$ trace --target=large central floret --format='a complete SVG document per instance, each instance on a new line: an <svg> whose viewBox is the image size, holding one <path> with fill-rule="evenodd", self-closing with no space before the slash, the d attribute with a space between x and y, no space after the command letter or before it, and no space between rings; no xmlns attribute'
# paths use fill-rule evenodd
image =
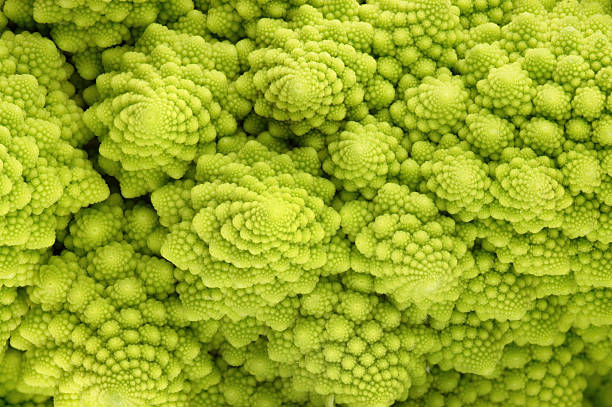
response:
<svg viewBox="0 0 612 407"><path fill-rule="evenodd" d="M152 196L152 201L161 218L170 231L161 248L162 255L179 267L190 272L184 274L185 283L181 283L178 288L183 302L192 312L195 319L219 318L224 315L239 317L253 316L280 329L291 321L293 311L287 308L289 321L278 322L279 315L270 314L267 308L298 294L311 291L320 274L337 273L348 268L348 247L336 237L340 224L340 216L329 205L335 189L330 182L307 172L308 161L316 160L315 151L310 149L297 150L293 156L274 154L257 142L250 141L237 151L226 155L203 155L198 162L196 173L197 184L191 181L172 184L157 191ZM185 204L190 210L179 209ZM175 201L177 196L182 197L180 202Z"/></svg>

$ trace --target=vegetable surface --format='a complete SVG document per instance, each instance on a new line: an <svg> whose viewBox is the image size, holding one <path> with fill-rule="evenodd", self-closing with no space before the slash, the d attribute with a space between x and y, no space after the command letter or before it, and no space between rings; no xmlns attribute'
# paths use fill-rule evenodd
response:
<svg viewBox="0 0 612 407"><path fill-rule="evenodd" d="M0 0L0 407L294 407L612 407L612 4L603 0Z"/></svg>

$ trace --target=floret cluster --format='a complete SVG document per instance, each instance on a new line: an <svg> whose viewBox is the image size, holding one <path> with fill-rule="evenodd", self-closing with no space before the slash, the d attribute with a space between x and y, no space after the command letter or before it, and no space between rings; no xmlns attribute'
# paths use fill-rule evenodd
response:
<svg viewBox="0 0 612 407"><path fill-rule="evenodd" d="M612 407L612 5L609 0L0 0L0 407Z"/></svg>

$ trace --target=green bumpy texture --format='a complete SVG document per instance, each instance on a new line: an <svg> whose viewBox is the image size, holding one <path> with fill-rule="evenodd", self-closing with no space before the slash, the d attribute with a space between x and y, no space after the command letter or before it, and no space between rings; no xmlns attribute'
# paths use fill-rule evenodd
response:
<svg viewBox="0 0 612 407"><path fill-rule="evenodd" d="M471 151L466 151L458 146L447 149L441 149L434 152L432 160L424 163L421 167L422 177L427 180L426 188L435 194L437 207L454 215L465 221L486 213L486 206L494 199L488 191L492 182L488 175L489 167Z"/></svg>
<svg viewBox="0 0 612 407"><path fill-rule="evenodd" d="M349 267L348 243L339 238L340 215L329 205L336 189L331 182L319 176L316 152L311 148L297 149L290 154L276 154L256 141L249 141L226 155L212 153L202 155L198 161L194 181L180 181L155 191L151 198L163 224L170 230L161 247L162 255L184 271L177 289L184 304L196 320L227 316L234 319L254 317L275 329L285 329L295 315L294 296L311 292L320 275L338 274Z"/></svg>
<svg viewBox="0 0 612 407"><path fill-rule="evenodd" d="M33 394L32 389L27 386L19 380L20 375L25 367L25 362L23 353L11 348L6 354L0 367L0 406L5 407L15 406L24 407L53 407L53 400L49 397L45 395L39 395Z"/></svg>
<svg viewBox="0 0 612 407"><path fill-rule="evenodd" d="M0 329L0 360L11 331L15 329L28 308L25 293L20 287L32 284L38 264L44 262L47 256L46 251L55 243L57 231L63 228L68 217L82 208L105 199L109 193L107 185L88 160L85 151L75 148L91 138L91 134L83 127L82 110L71 97L75 90L67 80L72 69L51 41L37 34L23 33L16 35L6 30L0 38L0 51L3 55L0 72L0 285L2 330Z"/></svg>
<svg viewBox="0 0 612 407"><path fill-rule="evenodd" d="M375 276L374 287L376 292L388 295L400 304L415 302L425 307L428 303L454 299L455 294L454 285L463 268L470 263L470 257L465 244L455 233L455 222L450 218L440 214L433 200L425 195L410 191L407 187L389 183L381 187L372 201L357 200L346 203L341 209L342 229L355 244L352 252L351 264L356 272L369 274Z"/></svg>
<svg viewBox="0 0 612 407"><path fill-rule="evenodd" d="M463 122L467 113L468 94L465 90L461 81L456 77L443 74L438 78L425 78L417 88L411 88L405 91L406 108L409 112L404 118L406 128L411 129L415 128L427 134L433 133L444 134L458 130L459 124Z"/></svg>
<svg viewBox="0 0 612 407"><path fill-rule="evenodd" d="M460 11L458 7L450 1L442 0L425 0L421 1L405 0L372 0L360 7L358 13L359 17L374 26L373 54L380 56L391 56L418 77L429 68L421 69L430 65L448 66L457 60L455 46L462 42L463 35L459 17Z"/></svg>
<svg viewBox="0 0 612 407"><path fill-rule="evenodd" d="M0 92L0 295L0 318L2 322L0 332L0 360L2 360L10 334L15 330L28 309L26 294L22 287L32 283L37 265L45 260L47 249L55 243L56 229L61 229L65 217L83 207L107 198L108 190L103 180L93 169L85 153L73 147L91 136L82 129L82 111L70 98L72 87L66 80L71 70L52 42L38 35L26 33L16 35L6 30L0 38L0 51L3 55L0 77L2 88ZM39 66L43 60L47 61L48 69Z"/></svg>
<svg viewBox="0 0 612 407"><path fill-rule="evenodd" d="M165 22L175 20L194 8L191 0L180 0L176 1L164 0L141 1L135 0L126 1L122 0L100 1L77 0L62 2L58 2L51 0L6 0L4 4L4 13L12 20L24 26L30 26L36 24L44 24L50 26L50 34L54 41L60 49L72 53L81 52L90 47L107 48L121 43L131 37L131 30L140 27L144 27L158 20Z"/></svg>
<svg viewBox="0 0 612 407"><path fill-rule="evenodd" d="M50 407L607 407L612 396L612 9L609 0L26 0L0 0L0 406Z"/></svg>
<svg viewBox="0 0 612 407"><path fill-rule="evenodd" d="M173 406L172 394L182 391L182 381L204 377L212 371L212 362L189 326L183 308L174 291L173 265L155 255L147 245L156 246L152 237L159 225L153 209L140 205L124 205L119 195L112 195L106 202L80 212L69 227L70 236L64 240L66 250L50 258L47 264L41 266L30 292L32 308L11 339L11 346L23 351L23 366L20 380L34 392L54 396L54 406L137 404Z"/></svg>
<svg viewBox="0 0 612 407"><path fill-rule="evenodd" d="M435 334L426 328L415 331L403 323L400 311L389 302L380 297L352 289L349 281L347 286L337 281L321 280L314 290L300 298L300 316L295 325L285 332L269 335L268 353L271 359L288 364L293 371L292 386L300 391L313 391L321 395L334 394L337 402L350 406L386 406L396 399L404 397L413 382L423 381L426 377L424 354L439 347Z"/></svg>
<svg viewBox="0 0 612 407"><path fill-rule="evenodd" d="M525 158L519 156L499 164L494 171L494 181L491 185L490 191L495 200L491 206L491 214L493 218L509 221L520 234L529 231L533 233L537 232L544 227L559 227L561 220L561 211L571 205L572 199L562 185L562 173L555 166L550 158L543 156L536 157L532 149L523 150ZM514 152L507 150L508 156Z"/></svg>
<svg viewBox="0 0 612 407"><path fill-rule="evenodd" d="M222 43L210 43L199 37L177 32L160 25L150 25L133 48L111 49L102 56L108 71L98 77L94 91L96 102L87 111L84 118L87 125L100 140L100 166L120 180L122 194L127 197L137 197L161 187L171 178L180 179L201 151L218 136L233 134L236 128L234 101L240 106L240 99L231 97L230 80L237 75L238 61L235 46ZM188 18L195 18L198 14L191 14Z"/></svg>
<svg viewBox="0 0 612 407"><path fill-rule="evenodd" d="M248 71L240 77L236 84L238 92L253 103L253 110L260 116L289 124L292 131L297 135L302 135L316 127L326 134L332 134L338 130L340 121L348 117L360 119L366 104L388 104L394 97L393 86L381 79L376 80L376 60L364 52L370 47L372 26L358 22L348 22L341 25L338 20L328 21L317 10L307 6L302 6L292 14L293 19L287 22L265 18L258 21L253 36L258 48L248 54Z"/></svg>
<svg viewBox="0 0 612 407"><path fill-rule="evenodd" d="M322 164L323 170L339 182L344 190L349 192L358 191L365 195L370 196L388 180L393 179L399 174L402 162L407 158L407 153L402 144L403 134L400 128L390 126L387 122L378 122L374 117L370 117L361 122L348 122L342 132L330 136L326 139L329 156Z"/></svg>
<svg viewBox="0 0 612 407"><path fill-rule="evenodd" d="M514 406L523 406L532 405L544 407L567 407L579 405L582 393L586 387L583 362L578 355L582 348L582 342L577 338L566 345L559 347L542 347L534 346L510 349L505 352L503 357L506 368L502 374L492 379L474 375L460 375L451 371L436 371L431 390L422 400L397 403L401 407L448 406L495 406L499 405Z"/></svg>
<svg viewBox="0 0 612 407"><path fill-rule="evenodd" d="M28 306L26 296L24 291L16 288L0 286L0 321L2 325L0 329L0 360L3 359L7 348L7 344L12 332L18 327L21 322L22 318L28 310Z"/></svg>

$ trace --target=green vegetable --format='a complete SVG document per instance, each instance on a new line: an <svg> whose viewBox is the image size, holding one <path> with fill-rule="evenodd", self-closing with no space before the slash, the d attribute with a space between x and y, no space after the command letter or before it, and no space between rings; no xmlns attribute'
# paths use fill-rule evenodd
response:
<svg viewBox="0 0 612 407"><path fill-rule="evenodd" d="M603 0L0 0L0 407L334 407L607 407L612 393L612 4Z"/></svg>

